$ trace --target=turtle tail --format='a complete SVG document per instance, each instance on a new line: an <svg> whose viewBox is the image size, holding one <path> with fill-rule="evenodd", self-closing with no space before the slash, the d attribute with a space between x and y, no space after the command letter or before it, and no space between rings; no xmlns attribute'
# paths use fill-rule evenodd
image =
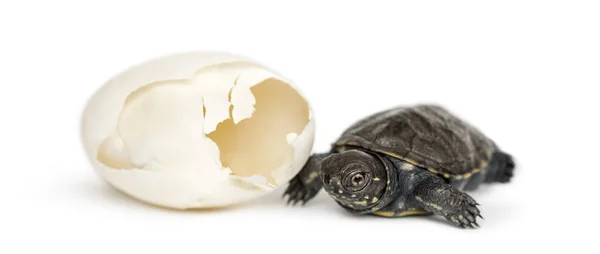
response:
<svg viewBox="0 0 600 254"><path fill-rule="evenodd" d="M497 182L504 183L508 183L513 176L515 167L515 163L511 155L501 151L497 151L493 155L488 168L488 172L486 172L485 181L487 183Z"/></svg>

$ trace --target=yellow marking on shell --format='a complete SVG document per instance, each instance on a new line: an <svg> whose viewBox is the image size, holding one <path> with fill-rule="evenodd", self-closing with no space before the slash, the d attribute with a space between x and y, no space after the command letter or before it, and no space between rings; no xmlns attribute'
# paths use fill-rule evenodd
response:
<svg viewBox="0 0 600 254"><path fill-rule="evenodd" d="M482 160L481 162L480 160L481 167L472 169L471 171L461 175L450 174L448 173L443 173L439 171L432 168L427 168L428 171L435 174L440 175L445 178L452 178L457 179L457 180L470 178L473 174L480 172L481 172L481 168L485 168L487 166L488 162L484 160Z"/></svg>
<svg viewBox="0 0 600 254"><path fill-rule="evenodd" d="M412 171L415 167L413 165L406 163L404 164L402 164L401 169L407 171Z"/></svg>
<svg viewBox="0 0 600 254"><path fill-rule="evenodd" d="M369 196L365 196L364 199L369 199Z"/></svg>
<svg viewBox="0 0 600 254"><path fill-rule="evenodd" d="M476 169L472 169L471 172L468 172L464 174L460 175L449 175L455 179L459 180L463 179L467 179L471 177L472 175L477 173L481 171L481 169L479 168L474 168ZM444 177L447 177L445 176L449 174L444 174ZM485 166L486 165L482 166L485 167Z"/></svg>
<svg viewBox="0 0 600 254"><path fill-rule="evenodd" d="M379 216L388 217L392 217L396 214L394 212L388 211L376 211L372 213Z"/></svg>
<svg viewBox="0 0 600 254"><path fill-rule="evenodd" d="M380 181L380 178L376 177L372 179L374 180L372 181Z"/></svg>
<svg viewBox="0 0 600 254"><path fill-rule="evenodd" d="M481 160L480 163L480 168L485 168L487 166L488 162L484 160Z"/></svg>
<svg viewBox="0 0 600 254"><path fill-rule="evenodd" d="M379 199L377 197L373 197L372 202L372 203L376 203Z"/></svg>
<svg viewBox="0 0 600 254"><path fill-rule="evenodd" d="M399 217L404 216L417 215L428 214L431 212L424 210L408 210L410 211L406 211L399 213L398 213L394 216Z"/></svg>
<svg viewBox="0 0 600 254"><path fill-rule="evenodd" d="M358 205L363 205L363 206L367 205L367 201L365 200L362 201L358 202L360 201L356 201L352 203Z"/></svg>
<svg viewBox="0 0 600 254"><path fill-rule="evenodd" d="M390 184L390 180L388 179L386 184L389 185Z"/></svg>
<svg viewBox="0 0 600 254"><path fill-rule="evenodd" d="M313 172L309 174L308 182L312 182L314 179L318 177L318 173L314 172Z"/></svg>
<svg viewBox="0 0 600 254"><path fill-rule="evenodd" d="M419 164L415 161L410 159L404 158L402 159L405 160L405 161L410 163L411 164L415 165Z"/></svg>
<svg viewBox="0 0 600 254"><path fill-rule="evenodd" d="M351 197L353 197L353 198L357 196L354 194L352 194Z"/></svg>
<svg viewBox="0 0 600 254"><path fill-rule="evenodd" d="M481 160L480 163L480 167L478 168L473 169L470 173L468 173L461 175L457 175L446 173L442 173L439 171L432 168L425 168L429 171L435 174L437 174L449 179L452 178L461 179L465 178L464 179L468 178L473 174L480 172L480 168L485 168L488 164L489 162L485 160ZM383 153L390 156L402 159L407 162L414 165L419 165L416 161L406 158L405 157L395 153L387 151L377 151ZM346 143L346 144L353 145L359 145L358 143L351 141ZM401 169L406 170L412 170L404 167L408 164L404 164L401 168ZM488 153L488 158L492 156L493 152L489 154ZM389 185L389 180L388 183Z"/></svg>
<svg viewBox="0 0 600 254"><path fill-rule="evenodd" d="M338 190L338 193L342 194L344 192L342 190Z"/></svg>
<svg viewBox="0 0 600 254"><path fill-rule="evenodd" d="M379 216L388 217L401 217L405 216L416 215L428 214L431 213L425 210L408 210L410 211L405 211L398 213L393 212L389 211L375 211L372 213Z"/></svg>
<svg viewBox="0 0 600 254"><path fill-rule="evenodd" d="M361 145L357 142L353 141L349 141L345 143L340 143L343 145L350 145L355 146L359 146Z"/></svg>
<svg viewBox="0 0 600 254"><path fill-rule="evenodd" d="M402 200L398 205L399 210L400 209L404 208L405 204Z"/></svg>
<svg viewBox="0 0 600 254"><path fill-rule="evenodd" d="M417 201L422 202L423 201L421 197L420 196L416 196L415 198Z"/></svg>
<svg viewBox="0 0 600 254"><path fill-rule="evenodd" d="M383 151L381 152L385 154L393 157L402 159L403 157L398 154L391 152L389 152Z"/></svg>
<svg viewBox="0 0 600 254"><path fill-rule="evenodd" d="M435 174L439 174L440 173L436 170L431 168L427 168L427 170Z"/></svg>

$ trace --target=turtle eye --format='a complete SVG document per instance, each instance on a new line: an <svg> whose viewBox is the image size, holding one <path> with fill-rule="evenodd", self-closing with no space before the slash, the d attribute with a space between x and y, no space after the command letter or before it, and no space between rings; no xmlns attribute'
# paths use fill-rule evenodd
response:
<svg viewBox="0 0 600 254"><path fill-rule="evenodd" d="M354 192L362 190L367 185L369 180L369 176L367 173L363 172L354 172L346 176L343 182L344 182L344 188L350 191Z"/></svg>
<svg viewBox="0 0 600 254"><path fill-rule="evenodd" d="M364 173L358 173L353 176L352 175L351 182L352 186L357 187L361 186L363 185L365 181L365 177Z"/></svg>

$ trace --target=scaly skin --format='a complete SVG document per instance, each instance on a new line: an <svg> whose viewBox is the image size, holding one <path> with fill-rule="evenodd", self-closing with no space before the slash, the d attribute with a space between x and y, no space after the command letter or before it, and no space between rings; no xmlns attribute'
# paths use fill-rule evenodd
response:
<svg viewBox="0 0 600 254"><path fill-rule="evenodd" d="M441 178L426 171L422 170L415 175L415 181L418 181L415 185L413 194L416 201L420 202L425 209L433 213L444 217L455 225L462 227L471 227L478 226L476 217L482 217L477 206L479 205L472 197L449 184L446 184Z"/></svg>
<svg viewBox="0 0 600 254"><path fill-rule="evenodd" d="M324 153L312 155L302 169L290 182L288 187L283 195L284 197L289 196L287 203L295 204L301 201L304 204L315 196L322 189L323 185L319 175L319 169L322 160L327 157L331 153Z"/></svg>

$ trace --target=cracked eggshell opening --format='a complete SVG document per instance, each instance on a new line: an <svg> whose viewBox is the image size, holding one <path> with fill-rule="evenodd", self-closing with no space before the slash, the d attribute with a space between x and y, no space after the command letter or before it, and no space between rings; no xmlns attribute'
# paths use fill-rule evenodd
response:
<svg viewBox="0 0 600 254"><path fill-rule="evenodd" d="M155 205L178 209L220 207L247 201L263 195L286 183L298 173L309 157L314 141L314 121L308 103L290 81L264 66L243 57L224 53L190 52L156 58L130 68L114 77L101 87L90 99L83 112L81 135L84 148L92 165L102 178L115 188L135 198Z"/></svg>

